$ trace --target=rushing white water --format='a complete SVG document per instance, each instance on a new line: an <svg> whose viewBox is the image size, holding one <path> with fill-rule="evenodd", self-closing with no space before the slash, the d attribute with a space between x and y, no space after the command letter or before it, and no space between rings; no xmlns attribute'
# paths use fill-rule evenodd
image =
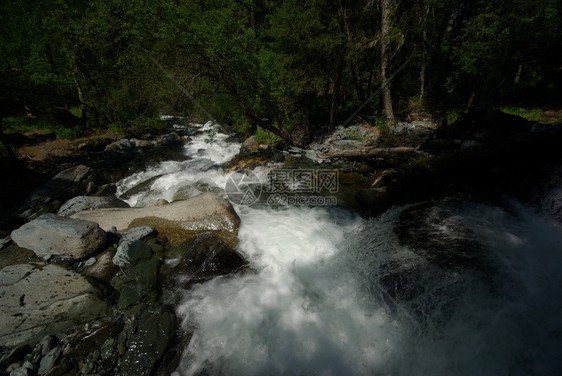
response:
<svg viewBox="0 0 562 376"><path fill-rule="evenodd" d="M182 198L193 196L205 191L216 190L220 191L224 188L226 177L219 165L232 159L240 151L240 144L229 140L229 136L220 132L217 123L208 122L204 124L194 124L190 125L201 132L192 137L184 147L185 154L193 159L186 161L165 161L144 171L138 172L122 180L117 183L117 196L123 199L132 206L145 206L159 199L164 199L170 202L174 200L174 196L179 192L183 194ZM129 190L147 182L145 187L134 194L124 197Z"/></svg>
<svg viewBox="0 0 562 376"><path fill-rule="evenodd" d="M175 375L251 375L556 375L562 367L562 228L527 208L516 205L508 209L471 203L456 208L449 222L445 221L436 228L450 238L472 236L481 245L483 255L476 266L461 270L447 271L400 244L395 229L404 208L396 208L375 219L365 221L345 210L334 208L305 208L235 207L241 218L238 249L249 261L256 273L221 277L195 286L186 292L177 312L185 327L195 331ZM164 162L157 167L134 175L120 183L121 193L150 177L158 176L143 195L155 198L169 198L182 187L205 184L218 188L224 187L223 171L215 164L230 158L239 145L227 143L223 134L210 144L201 136L186 146L186 152L195 159L185 162Z"/></svg>

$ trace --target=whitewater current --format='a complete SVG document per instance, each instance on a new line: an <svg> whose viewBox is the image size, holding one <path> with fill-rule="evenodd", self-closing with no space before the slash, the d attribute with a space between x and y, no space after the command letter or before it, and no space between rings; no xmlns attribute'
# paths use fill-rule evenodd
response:
<svg viewBox="0 0 562 376"><path fill-rule="evenodd" d="M241 219L237 249L249 262L255 273L219 277L185 291L177 312L184 327L194 331L175 375L552 375L562 370L562 230L557 223L527 207L515 203L508 209L476 203L464 203L454 214L455 221L473 233L485 255L482 262L487 267L445 272L419 254L401 245L395 229L405 208L395 208L374 219L364 220L352 212L338 207L270 207L266 205L234 206ZM227 176L220 166L238 153L240 146L210 123L196 125L201 131L185 145L185 154L192 158L182 162L166 161L118 182L118 196L125 198L132 206L143 206L151 201L163 198L171 202L179 191L188 196L211 190L223 196ZM144 189L129 195L127 190L144 183ZM257 172L260 177L267 173L268 167L261 167ZM452 229L442 228L453 237Z"/></svg>

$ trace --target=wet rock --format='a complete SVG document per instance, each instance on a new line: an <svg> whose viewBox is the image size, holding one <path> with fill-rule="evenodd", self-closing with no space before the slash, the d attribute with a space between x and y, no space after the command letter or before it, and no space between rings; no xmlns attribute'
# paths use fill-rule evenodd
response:
<svg viewBox="0 0 562 376"><path fill-rule="evenodd" d="M169 224L176 225L186 230L223 230L236 233L239 225L240 219L229 202L223 198L212 193L204 193L188 200L173 203L163 206L147 208L100 209L78 213L71 217L97 222L102 229L109 229L115 225L119 231L127 229L135 219L151 217L163 219ZM153 226L160 232L160 228Z"/></svg>
<svg viewBox="0 0 562 376"><path fill-rule="evenodd" d="M158 272L160 264L160 260L154 258L138 264L128 269L125 275L120 275L115 277L111 280L111 284L120 294L118 305L118 309L123 309L138 302L147 295L152 292L157 288L157 282Z"/></svg>
<svg viewBox="0 0 562 376"><path fill-rule="evenodd" d="M60 216L68 217L76 213L86 210L90 210L102 208L126 208L130 207L127 203L113 196L107 197L81 196L77 196L65 202L60 208L57 214Z"/></svg>
<svg viewBox="0 0 562 376"><path fill-rule="evenodd" d="M161 206L169 204L169 201L168 201L164 199L158 199L158 200L147 203L144 207L150 207Z"/></svg>
<svg viewBox="0 0 562 376"><path fill-rule="evenodd" d="M38 344L40 347L40 352L41 356L44 356L58 345L59 341L57 337L50 335L49 336L45 336Z"/></svg>
<svg viewBox="0 0 562 376"><path fill-rule="evenodd" d="M153 141L147 140L143 140L134 138L130 140L132 141L130 142L134 142L134 143L137 147L144 148L148 148L153 147L155 143Z"/></svg>
<svg viewBox="0 0 562 376"><path fill-rule="evenodd" d="M105 251L97 257L97 262L92 266L85 270L85 275L96 278L103 281L108 282L112 279L119 270L118 266L113 263L113 258L115 251L113 248L111 248Z"/></svg>
<svg viewBox="0 0 562 376"><path fill-rule="evenodd" d="M77 273L55 265L40 265L23 264L8 266L0 271L0 313L3 318L0 322L0 342L10 346L26 343L39 339L48 334L58 333L93 320L105 313L108 307L106 303L98 297L98 290L91 285L84 277Z"/></svg>
<svg viewBox="0 0 562 376"><path fill-rule="evenodd" d="M20 247L27 248L35 252L40 257L56 255L76 259L87 257L98 250L105 242L106 238L106 234L96 223L87 221L61 217L54 214L46 214L34 220L13 231L11 237Z"/></svg>
<svg viewBox="0 0 562 376"><path fill-rule="evenodd" d="M61 348L55 348L50 351L41 359L39 367L38 374L41 376L46 374L46 373L52 369L59 357L61 352Z"/></svg>
<svg viewBox="0 0 562 376"><path fill-rule="evenodd" d="M128 266L132 265L136 263L140 260L151 256L152 252L150 248L146 243L141 240L136 240L132 241L127 241L120 244L113 258L113 264L120 266Z"/></svg>
<svg viewBox="0 0 562 376"><path fill-rule="evenodd" d="M121 237L120 244L127 242L130 242L138 240L142 240L144 241L150 238L157 236L157 231L153 227L149 226L138 226L126 231L121 233Z"/></svg>
<svg viewBox="0 0 562 376"><path fill-rule="evenodd" d="M241 157L247 157L253 155L258 154L260 150L259 147L260 144L256 137L257 136L251 136L244 141L240 148L240 150L238 156Z"/></svg>
<svg viewBox="0 0 562 376"><path fill-rule="evenodd" d="M247 261L237 252L216 235L210 232L206 232L195 236L189 241L175 245L167 253L167 258L180 258L179 263L169 271L162 273L168 279L166 283L172 286L177 283L184 287L187 287L194 283L202 282L213 278L220 275L225 275L235 271L246 265Z"/></svg>
<svg viewBox="0 0 562 376"><path fill-rule="evenodd" d="M19 210L17 214L20 218L31 220L36 218L42 214L57 212L61 205L66 201L71 198L84 193L88 185L94 179L94 172L91 168L81 165L67 169L58 174L47 183L39 188L30 195Z"/></svg>
<svg viewBox="0 0 562 376"><path fill-rule="evenodd" d="M174 316L164 306L152 306L145 310L140 318L137 332L130 341L128 349L123 358L121 365L121 374L125 376L129 376L152 375L156 369L169 344L173 337L174 327Z"/></svg>
<svg viewBox="0 0 562 376"><path fill-rule="evenodd" d="M70 339L68 344L65 348L63 356L68 357L82 357L101 347L108 339L117 336L120 331L122 330L123 326L122 322L118 321L111 321L102 324L98 327L80 332Z"/></svg>
<svg viewBox="0 0 562 376"><path fill-rule="evenodd" d="M151 185L158 179L163 175L158 175L149 178L139 183L133 187L129 189L120 196L121 198L126 199L130 198L132 196L140 193L149 190Z"/></svg>
<svg viewBox="0 0 562 376"><path fill-rule="evenodd" d="M421 203L406 209L401 213L399 223L395 230L401 243L432 263L451 271L459 271L480 264L483 260L483 248L477 240L477 234L463 225L462 218L457 215L461 207L461 203L454 200L442 200L444 201Z"/></svg>
<svg viewBox="0 0 562 376"><path fill-rule="evenodd" d="M181 142L181 138L180 137L177 133L173 132L168 134L161 136L157 139L157 144L160 145L168 145Z"/></svg>

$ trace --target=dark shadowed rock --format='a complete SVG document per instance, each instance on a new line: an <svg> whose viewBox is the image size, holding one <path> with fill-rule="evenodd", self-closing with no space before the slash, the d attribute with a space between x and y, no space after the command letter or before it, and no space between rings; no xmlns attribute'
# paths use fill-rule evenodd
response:
<svg viewBox="0 0 562 376"><path fill-rule="evenodd" d="M101 347L108 338L116 337L123 328L123 323L120 321L111 321L102 324L91 329L80 331L70 339L68 345L65 347L63 356L68 357L76 357L85 356L97 349Z"/></svg>
<svg viewBox="0 0 562 376"><path fill-rule="evenodd" d="M462 219L458 214L462 203L452 200L444 200L444 201L421 203L406 209L401 213L399 223L395 230L401 243L432 263L451 271L459 271L469 267L476 266L482 262L483 250L477 239L477 234L465 226Z"/></svg>
<svg viewBox="0 0 562 376"><path fill-rule="evenodd" d="M179 282L182 286L186 287L194 283L205 281L220 275L225 275L235 271L248 264L242 256L215 234L210 232L206 232L195 236L189 241L175 245L168 253L168 257L173 258L180 258L179 263L168 273L168 278L173 278L167 283Z"/></svg>
<svg viewBox="0 0 562 376"><path fill-rule="evenodd" d="M125 376L133 376L152 375L159 363L173 337L174 329L174 316L164 306L151 306L143 312L140 318L137 331L130 341L128 349L123 358L121 365L121 374Z"/></svg>
<svg viewBox="0 0 562 376"><path fill-rule="evenodd" d="M115 253L115 248L110 248L98 256L95 264L85 270L85 275L99 279L103 281L108 282L112 279L119 270L118 266L113 263L113 257Z"/></svg>
<svg viewBox="0 0 562 376"><path fill-rule="evenodd" d="M79 212L86 210L90 210L102 208L126 208L130 207L127 203L113 196L105 197L83 196L77 196L65 202L59 209L57 214L61 216L67 217Z"/></svg>
<svg viewBox="0 0 562 376"><path fill-rule="evenodd" d="M34 220L13 231L11 235L12 239L21 247L29 249L35 252L39 257L48 257L54 255L70 258L77 259L86 257L97 251L105 242L106 238L106 234L96 223L87 221L61 217L54 214L46 214Z"/></svg>
<svg viewBox="0 0 562 376"><path fill-rule="evenodd" d="M27 220L32 220L45 213L52 213L57 212L61 205L70 198L83 194L86 190L88 185L94 178L94 172L91 168L81 165L60 172L47 183L39 188L30 195L16 214L20 217Z"/></svg>
<svg viewBox="0 0 562 376"><path fill-rule="evenodd" d="M157 288L158 271L160 266L160 260L156 258L151 259L140 263L128 269L127 270L125 275L122 274L111 279L111 284L120 294L117 308L122 309L138 302L147 295Z"/></svg>

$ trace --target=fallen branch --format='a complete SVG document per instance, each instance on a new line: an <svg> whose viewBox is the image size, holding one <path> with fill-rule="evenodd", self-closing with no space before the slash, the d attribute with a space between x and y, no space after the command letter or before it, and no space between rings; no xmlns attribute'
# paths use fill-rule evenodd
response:
<svg viewBox="0 0 562 376"><path fill-rule="evenodd" d="M388 148L366 147L352 149L344 150L332 151L318 155L319 157L324 159L331 158L369 158L378 156L386 154L405 153L414 153L422 155L428 154L420 150L416 147L400 147Z"/></svg>

